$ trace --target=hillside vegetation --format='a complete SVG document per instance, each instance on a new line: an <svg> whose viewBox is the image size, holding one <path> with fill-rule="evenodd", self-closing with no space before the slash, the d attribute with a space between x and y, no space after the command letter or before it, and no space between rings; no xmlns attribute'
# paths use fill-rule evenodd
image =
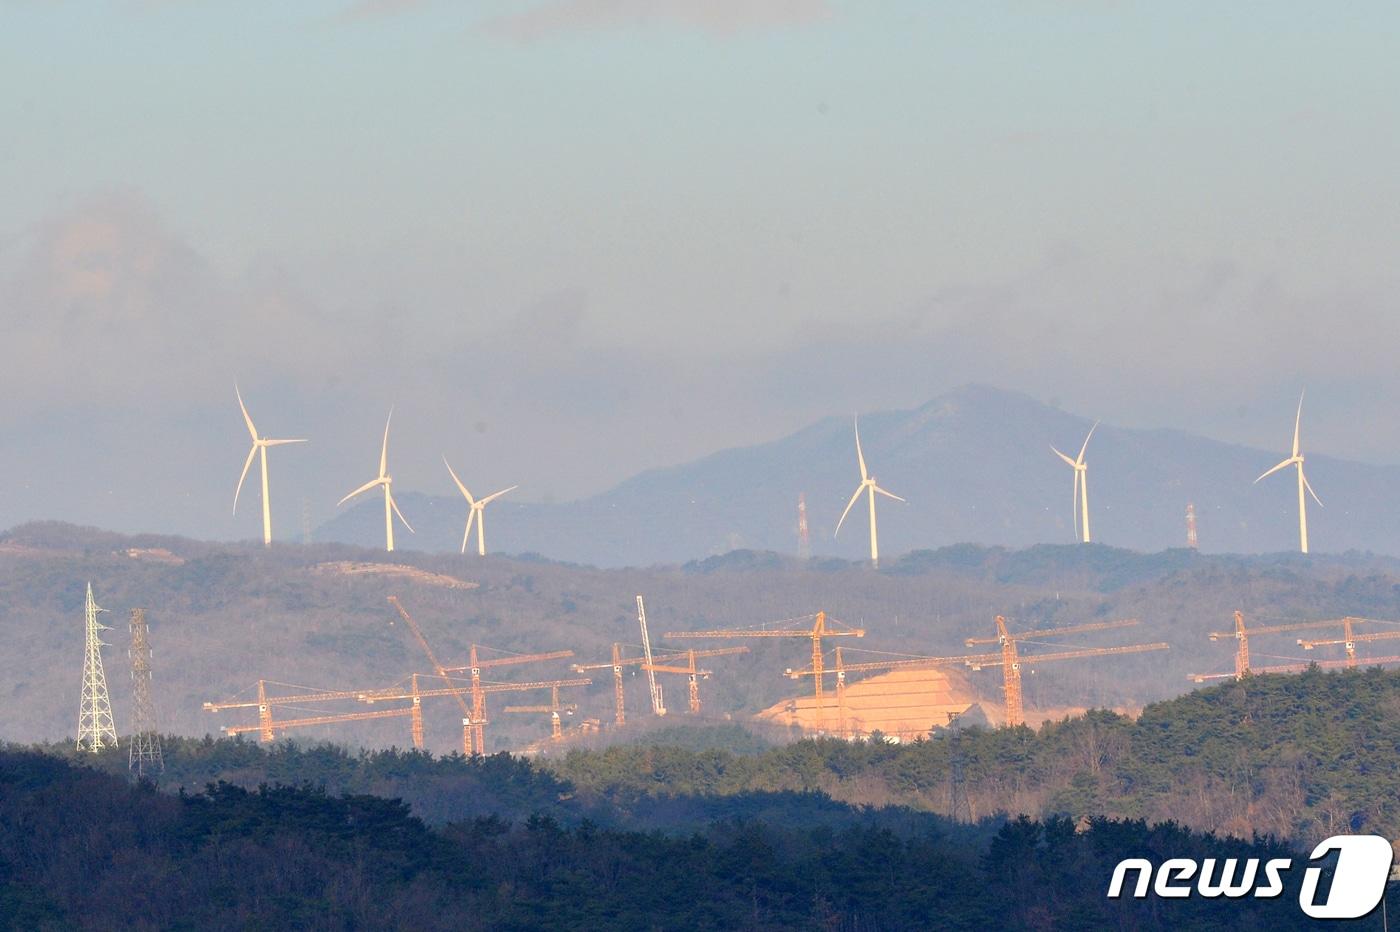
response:
<svg viewBox="0 0 1400 932"><path fill-rule="evenodd" d="M0 653L0 738L24 741L58 739L75 731L82 654L82 597L89 579L107 613L106 662L119 731L127 730L126 611L146 607L155 653L156 701L163 731L197 736L252 717L237 712L206 714L200 704L248 692L258 678L320 688L363 688L386 685L429 665L385 599L399 594L446 663L464 663L471 642L516 652L571 648L580 660L605 660L612 641L637 642L634 596L645 593L655 640L667 630L748 626L822 610L869 632L847 648L942 654L963 652L964 637L991 634L993 614L1007 613L1016 629L1136 616L1139 627L1072 639L1075 646L1168 640L1171 652L1026 667L1028 707L1132 707L1187 691L1186 672L1230 670L1232 644L1207 641L1207 631L1229 628L1231 611L1242 607L1253 621L1357 615L1400 619L1400 563L1373 557L1218 557L1177 550L1145 555L1096 546L1045 546L1017 552L964 546L891 558L877 573L859 564L822 560L803 565L777 555L742 551L683 566L608 571L521 558L379 553L334 545L258 547L203 543L176 538L132 537L50 523L17 528L0 537L0 630L9 648ZM741 718L811 686L784 679L782 670L807 663L806 643L749 641L750 654L710 661L716 675L701 685L706 720ZM384 747L409 744L407 722L392 720L298 735ZM489 750L519 746L547 735L546 717L494 715L488 729ZM444 753L458 746L460 714L445 700L427 706L428 748ZM604 670L592 688L565 697L581 705L580 717L611 719L611 685ZM1000 673L993 669L966 675L984 703L999 703ZM1256 661L1301 654L1288 637L1254 642ZM401 564L421 574L327 571L327 564ZM571 675L564 660L499 676L508 679ZM645 683L636 676L627 683L633 713L645 707ZM683 694L683 681L670 679L670 694Z"/></svg>
<svg viewBox="0 0 1400 932"><path fill-rule="evenodd" d="M1400 768L1400 671L1366 670L1254 676L1148 706L1136 721L1100 710L1033 730L972 728L906 744L819 739L766 747L734 726L660 730L633 744L577 751L533 765L506 754L469 758L391 751L350 753L339 747L282 742L266 748L247 741L168 739L166 788L195 791L221 780L246 787L306 780L334 791L405 798L416 814L434 823L509 812L539 812L572 824L586 817L599 824L636 829L696 830L717 819L743 816L796 824L843 824L854 807L864 807L871 825L966 831L950 824L953 760L960 758L971 816L979 820L1013 814L1081 820L1095 818L1165 821L1241 837L1272 836L1308 845L1337 832L1372 832L1400 838ZM124 774L127 756L121 748L96 758L61 744L47 751ZM893 822L877 814L893 809L900 813Z"/></svg>
<svg viewBox="0 0 1400 932"><path fill-rule="evenodd" d="M136 928L477 929L490 930L633 928L728 930L855 930L1021 928L1286 929L1307 927L1296 905L1297 876L1280 899L1108 901L1103 895L1114 865L1124 857L1298 857L1296 852L1269 840L1235 841L1168 825L1097 820L1078 826L1061 818L988 823L976 839L915 818L886 827L851 809L835 825L798 811L761 818L762 795L743 794L734 815L684 833L608 827L585 818L569 824L522 798L503 804L501 812L429 826L399 801L360 793L335 793L307 782L249 788L212 782L202 792L172 796L43 753L0 749L0 916L4 926L29 930ZM529 765L482 768L475 777L480 789L499 801L529 776ZM406 780L435 765L420 755L387 755L365 765L372 769L395 767ZM312 755L285 776L311 778L326 757ZM656 800L636 808L666 811ZM458 758L448 768L474 767Z"/></svg>

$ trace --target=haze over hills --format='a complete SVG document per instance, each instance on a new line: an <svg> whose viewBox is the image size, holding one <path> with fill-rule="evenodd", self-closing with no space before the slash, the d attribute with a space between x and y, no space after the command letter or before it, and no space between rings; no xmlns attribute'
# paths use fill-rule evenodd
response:
<svg viewBox="0 0 1400 932"><path fill-rule="evenodd" d="M1233 643L1211 643L1206 632L1230 628L1230 612L1242 608L1253 621L1332 618L1347 614L1400 621L1400 560L1358 555L1215 556L1179 549L1146 555L1100 545L1045 545L1016 551L967 545L890 557L876 573L862 563L823 558L805 564L771 553L742 551L679 566L607 570L515 558L378 552L335 544L261 546L118 534L52 523L21 526L0 536L0 713L0 739L22 741L68 737L75 732L82 661L84 583L91 580L108 625L107 674L120 732L130 723L127 610L144 607L150 624L159 722L166 731L197 735L256 719L250 709L210 715L200 704L249 693L258 678L319 689L368 689L394 684L428 663L385 599L400 595L445 664L465 663L470 643L521 653L571 648L580 661L606 661L611 642L638 642L634 596L645 593L654 644L682 648L665 631L752 626L822 610L868 633L846 649L944 655L965 653L964 638L993 634L993 615L1008 614L1014 630L1135 617L1140 626L1071 639L1076 647L1167 641L1171 651L1064 663L1039 671L1027 651L1026 704L1030 710L1090 706L1131 707L1193 689L1186 673L1231 671ZM806 640L762 639L747 654L713 660L714 677L701 685L705 716L741 719L811 688L782 676L811 659ZM304 738L407 746L407 722L396 719L299 732ZM489 749L517 748L549 733L543 716L494 715L486 734ZM459 745L460 715L448 699L425 708L429 748L445 752ZM603 670L590 688L566 694L584 717L611 718L613 685ZM1277 636L1252 642L1256 664L1304 656L1292 638ZM992 668L961 673L981 702L999 704L1001 676ZM556 660L498 676L513 681L569 675L567 660ZM645 677L628 678L629 709L645 709ZM1321 649L1305 657L1335 658L1338 649ZM1368 646L1362 659L1394 652Z"/></svg>
<svg viewBox="0 0 1400 932"><path fill-rule="evenodd" d="M529 503L524 488L487 508L487 548L498 553L537 553L549 558L605 567L690 561L743 547L789 553L796 550L796 504L799 491L806 495L813 555L858 559L868 553L868 524L863 502L854 508L838 540L832 537L837 520L859 481L851 418L831 415L789 436L756 446L725 450L681 466L644 472L597 496L567 503ZM1050 450L1051 444L1074 455L1093 421L1016 393L970 384L911 410L875 412L860 417L862 441L872 476L909 502L878 501L882 556L961 543L1018 547L1074 541L1071 472ZM1184 545L1186 503L1195 503L1202 549L1211 552L1264 553L1297 549L1296 488L1291 472L1252 485L1254 478L1287 455L1293 408L1280 401L1277 449L1256 449L1169 430L1141 430L1101 424L1088 450L1091 521L1095 541L1148 552ZM1400 555L1400 528L1390 517L1400 509L1400 467L1367 465L1309 453L1307 410L1303 412L1303 444L1310 480L1327 507L1309 506L1312 550L1337 553L1354 550ZM462 498L403 493L395 493L418 536L400 534L400 546L443 551L459 549L467 508ZM364 500L317 531L317 539L383 547L382 503ZM471 487L471 463L457 467ZM479 496L496 490L472 488Z"/></svg>

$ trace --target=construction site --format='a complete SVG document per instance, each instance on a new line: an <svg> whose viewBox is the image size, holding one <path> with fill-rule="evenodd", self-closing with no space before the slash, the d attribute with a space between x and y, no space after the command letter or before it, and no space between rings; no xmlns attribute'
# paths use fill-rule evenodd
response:
<svg viewBox="0 0 1400 932"><path fill-rule="evenodd" d="M744 627L651 632L642 595L635 596L637 643L614 641L607 658L585 659L564 645L526 653L471 643L463 657L441 657L418 620L397 595L388 596L382 616L422 665L389 681L316 687L265 678L250 684L238 695L208 698L201 704L223 734L270 742L303 732L330 738L343 726L386 720L400 720L408 746L427 750L425 704L452 712L452 747L468 757L504 750L536 755L590 739L606 739L661 720L742 721L767 733L859 740L917 741L948 728L1035 726L1085 708L1028 705L1024 678L1034 673L1053 678L1063 666L1112 673L1115 657L1170 650L1165 640L1094 645L1083 638L1142 627L1136 618L1027 629L997 615L984 633L965 637L963 654L894 653L857 647L867 630L818 613ZM1312 662L1325 669L1400 664L1400 655L1362 655L1363 645L1400 638L1400 629L1370 630L1391 623L1356 616L1255 625L1236 610L1232 629L1210 632L1210 641L1235 644L1230 671L1189 673L1191 683L1304 670ZM781 653L806 663L769 671L792 684L790 694L762 709L738 715L710 710L725 689L731 661L759 644L786 645ZM117 735L102 660L102 610L89 585L85 610L87 634L77 747L96 751L116 745ZM135 715L131 730L131 770L138 775L158 774L162 765L152 689L151 638L143 609L132 610L130 655ZM491 731L506 719L530 722L534 738L525 743L492 741ZM1260 653L1291 641L1293 648L1319 653L1316 660L1258 663L1276 655ZM637 677L646 685L642 703L629 703L628 686Z"/></svg>

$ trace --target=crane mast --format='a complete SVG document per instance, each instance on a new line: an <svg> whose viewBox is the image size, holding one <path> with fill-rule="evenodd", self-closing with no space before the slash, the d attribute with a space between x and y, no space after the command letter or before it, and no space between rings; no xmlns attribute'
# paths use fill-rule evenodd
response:
<svg viewBox="0 0 1400 932"><path fill-rule="evenodd" d="M656 681L655 672L652 668L653 658L642 594L637 594L636 599L637 610L645 658L645 664L651 701L654 714L663 717L666 713L660 687Z"/></svg>
<svg viewBox="0 0 1400 932"><path fill-rule="evenodd" d="M820 611L811 616L801 616L813 618L812 628L790 628L738 629L668 632L664 636L668 638L806 638L811 640L811 668L814 678L814 696L816 723L819 730L823 727L825 718L823 680L824 666L821 642L824 637L849 636L864 637L865 629L849 627L832 619L836 627L829 627L826 612Z"/></svg>
<svg viewBox="0 0 1400 932"><path fill-rule="evenodd" d="M504 707L503 711L507 713L542 714L549 714L551 721L551 740L555 742L562 740L562 725L560 716L561 712L572 715L577 709L577 705L572 703L565 705L561 705L559 699L559 686L554 686L551 692L551 702L547 705L531 705L509 706Z"/></svg>
<svg viewBox="0 0 1400 932"><path fill-rule="evenodd" d="M446 670L438 660L414 619L400 603L396 595L389 595L388 600L395 608L415 637L438 675L451 682ZM463 731L463 752L470 757L474 753L472 743L472 713L460 691L453 694L463 713L462 723ZM475 752L480 753L479 749Z"/></svg>
<svg viewBox="0 0 1400 932"><path fill-rule="evenodd" d="M995 659L969 658L964 662L975 671L988 666L1002 666L1006 726L1013 727L1025 724L1022 685L1022 668L1023 660L1037 663L1082 658L1126 654L1168 649L1170 645L1164 642L1101 648L1090 648L1033 655L1023 658L1019 653L1018 641L1031 637L1063 635L1130 627L1139 624L1136 619L1084 624L1057 628L1035 630L1011 634L1004 617L999 615L995 619L997 633L994 638L969 638L964 642L968 645L996 643L1000 646L1000 656L990 655Z"/></svg>
<svg viewBox="0 0 1400 932"><path fill-rule="evenodd" d="M622 652L623 644L613 642L610 662L571 665L575 673L592 670L611 669L614 682L615 724L621 726L625 724L625 697L623 668L627 666L650 667L651 672L692 674L690 668L666 666L675 661L692 662L692 654L694 659L735 655L749 652L744 646L675 652L654 655L652 664L648 664L645 657L625 658ZM691 711L699 711L698 684L692 679ZM712 672L707 670L696 670L696 675L707 678Z"/></svg>
<svg viewBox="0 0 1400 932"><path fill-rule="evenodd" d="M1257 635L1302 631L1327 627L1340 626L1343 630L1343 639L1298 639L1298 643L1306 649L1322 644L1345 644L1349 666L1355 666L1355 642L1359 640L1379 639L1372 635L1357 637L1353 635L1353 625L1369 621L1364 618L1350 617L1291 623L1259 627L1247 627L1242 612L1237 609L1233 614L1234 630L1227 632L1211 632L1208 639L1215 641L1233 638L1236 642L1233 677L1237 680L1252 672L1280 672L1296 668L1291 664L1254 670L1251 666L1249 637ZM1188 678L1197 682L1225 677L1212 674L1188 674Z"/></svg>
<svg viewBox="0 0 1400 932"><path fill-rule="evenodd" d="M890 671L913 669L931 669L940 665L964 664L974 661L996 662L1002 655L998 653L944 656L928 656L877 661L864 661L851 664L844 663L842 647L836 647L834 651L835 659L834 668L817 670L810 667L802 670L787 669L784 674L792 680L805 676L819 677L832 672L835 676L838 714L839 718L839 736L850 737L849 719L846 708L846 674L853 672Z"/></svg>

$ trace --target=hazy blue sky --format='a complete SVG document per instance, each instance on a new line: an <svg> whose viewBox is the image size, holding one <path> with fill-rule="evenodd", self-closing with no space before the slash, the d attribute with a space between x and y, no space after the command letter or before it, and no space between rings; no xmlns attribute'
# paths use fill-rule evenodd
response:
<svg viewBox="0 0 1400 932"><path fill-rule="evenodd" d="M668 0L254 2L0 0L0 313L5 321L0 413L8 480L0 489L0 526L40 516L214 536L255 534L257 501L235 521L227 513L246 446L231 387L238 377L261 430L314 440L274 456L274 500L282 531L299 528L302 498L319 522L341 494L372 476L386 408L398 404L391 464L401 487L446 492L445 451L474 486L520 483L523 498L570 497L598 490L641 469L779 435L824 414L915 404L969 379L1015 388L1127 426L1173 426L1284 449L1299 387L1309 386L1307 445L1337 455L1400 461L1400 262L1400 7L1390 3L879 2Z"/></svg>

